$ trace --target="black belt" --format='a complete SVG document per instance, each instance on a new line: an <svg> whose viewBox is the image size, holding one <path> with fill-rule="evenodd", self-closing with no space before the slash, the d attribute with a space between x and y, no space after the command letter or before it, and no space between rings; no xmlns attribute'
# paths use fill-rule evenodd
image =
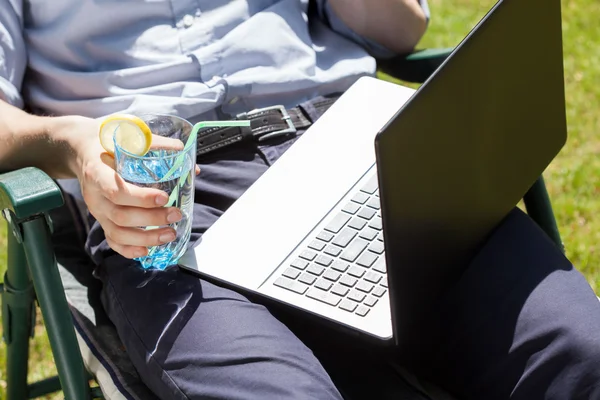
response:
<svg viewBox="0 0 600 400"><path fill-rule="evenodd" d="M237 115L233 120L250 120L250 127L204 128L198 132L197 155L203 155L243 141L263 142L267 140L287 135L295 134L299 130L306 129L311 126L313 122L304 111L301 105L288 109L278 105L254 110ZM303 105L310 104L321 115L336 101L339 95L328 97L320 97Z"/></svg>

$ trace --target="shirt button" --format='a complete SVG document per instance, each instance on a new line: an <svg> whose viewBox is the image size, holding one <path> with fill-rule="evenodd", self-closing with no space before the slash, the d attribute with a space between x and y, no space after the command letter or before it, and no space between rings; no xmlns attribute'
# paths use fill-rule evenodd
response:
<svg viewBox="0 0 600 400"><path fill-rule="evenodd" d="M193 15L188 14L184 16L182 21L185 28L187 28L191 27L194 23L195 20Z"/></svg>

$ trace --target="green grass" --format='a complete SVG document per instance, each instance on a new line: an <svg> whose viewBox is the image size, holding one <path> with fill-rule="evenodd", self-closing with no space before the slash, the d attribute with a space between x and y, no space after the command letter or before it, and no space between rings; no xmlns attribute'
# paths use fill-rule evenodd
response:
<svg viewBox="0 0 600 400"><path fill-rule="evenodd" d="M597 45L600 41L600 4L597 0L572 0L563 2L564 58L566 84L569 137L567 145L548 169L545 175L568 256L571 260L584 274L594 289L598 291L600 284L600 87L600 54L597 50ZM428 32L419 47L454 47L495 2L491 0L429 0L433 17ZM30 380L35 380L55 374L51 353L40 321L36 328L36 335L32 342L30 369ZM5 239L6 231L3 227L0 231L0 273L6 266ZM5 386L5 347L0 345L0 392ZM531 29L535 29L535 20L531 19ZM47 399L57 399L62 398L56 394ZM1 392L0 399L4 398Z"/></svg>

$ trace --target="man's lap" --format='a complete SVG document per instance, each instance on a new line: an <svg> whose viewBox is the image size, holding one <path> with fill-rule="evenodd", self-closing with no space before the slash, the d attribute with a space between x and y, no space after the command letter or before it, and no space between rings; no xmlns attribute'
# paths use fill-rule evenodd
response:
<svg viewBox="0 0 600 400"><path fill-rule="evenodd" d="M423 361L427 375L465 398L568 398L587 384L590 391L600 378L590 372L590 362L600 361L599 342L592 334L600 330L600 309L587 283L528 218L515 210L493 236L456 287L442 302L439 323L443 339L437 346L439 358ZM293 396L323 398L339 396L329 378L309 349L263 307L230 290L218 287L173 268L164 272L143 270L115 254L101 261L99 272L104 284L104 303L136 366L151 388L171 399L180 389L189 396L289 398ZM251 147L232 148L200 163L202 171L196 182L196 206L194 212L194 241L294 142L288 140L259 149ZM584 376L583 380L571 379L572 374ZM98 246L99 253L109 254L108 250ZM582 352L589 352L588 360L583 359Z"/></svg>

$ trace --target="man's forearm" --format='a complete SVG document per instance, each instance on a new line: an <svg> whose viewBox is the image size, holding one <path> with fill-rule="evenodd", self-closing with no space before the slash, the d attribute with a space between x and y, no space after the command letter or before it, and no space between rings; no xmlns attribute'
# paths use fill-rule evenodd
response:
<svg viewBox="0 0 600 400"><path fill-rule="evenodd" d="M425 32L426 28L426 15L417 0L327 0L338 17L357 33L377 42L391 50L399 54L411 52Z"/></svg>
<svg viewBox="0 0 600 400"><path fill-rule="evenodd" d="M5 102L0 99L0 171L5 171L30 166L38 167L52 176L57 178L74 176L69 166L72 156L72 151L67 141L59 135L52 132L53 128L59 124L59 119L55 118L34 116Z"/></svg>

